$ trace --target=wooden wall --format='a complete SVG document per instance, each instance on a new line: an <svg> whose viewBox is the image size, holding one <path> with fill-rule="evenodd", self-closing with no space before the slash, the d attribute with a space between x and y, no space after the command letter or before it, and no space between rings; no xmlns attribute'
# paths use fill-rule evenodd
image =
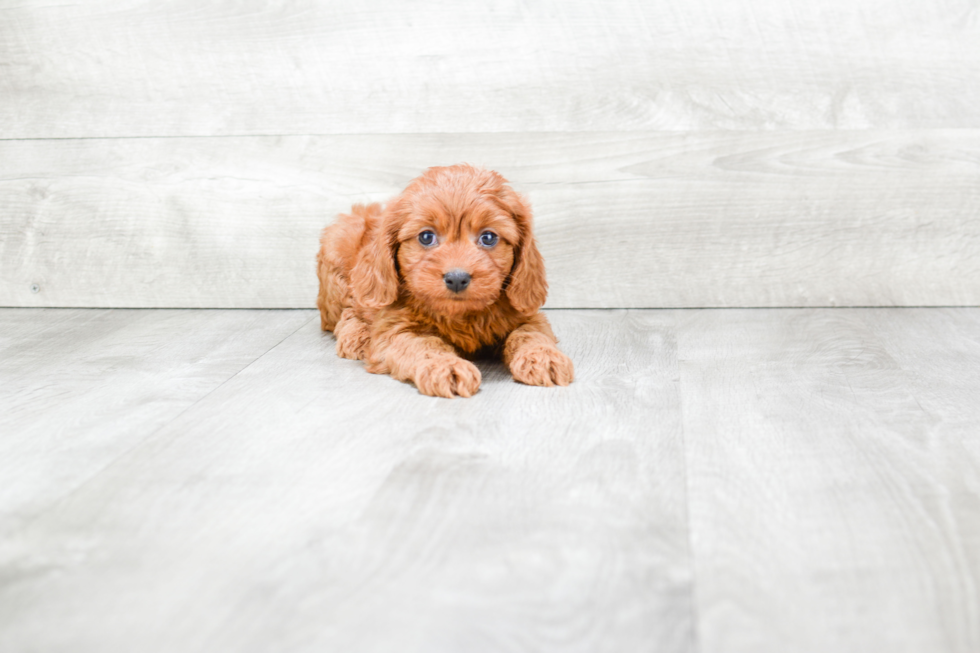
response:
<svg viewBox="0 0 980 653"><path fill-rule="evenodd" d="M23 0L0 5L0 306L310 307L315 297L314 257L318 230L353 201L384 200L427 166L466 161L498 169L531 198L549 271L550 307L980 305L980 7L975 0L817 0L808 3L777 0L646 0L486 2L154 2L117 0L66 5Z"/></svg>

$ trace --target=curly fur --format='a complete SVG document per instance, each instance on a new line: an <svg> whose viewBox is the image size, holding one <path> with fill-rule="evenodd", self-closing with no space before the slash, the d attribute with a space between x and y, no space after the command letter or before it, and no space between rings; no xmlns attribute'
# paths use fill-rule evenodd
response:
<svg viewBox="0 0 980 653"><path fill-rule="evenodd" d="M568 385L574 378L573 362L557 348L557 341L545 316L538 311L548 295L544 264L533 235L531 210L526 200L498 173L463 164L429 169L386 205L355 205L323 231L316 265L320 286L317 300L322 328L335 334L337 353L342 357L366 361L368 371L414 382L421 393L441 397L471 396L479 390L480 372L469 359L484 352L500 354L516 380L534 386ZM443 277L450 270L463 270L471 276L468 288L456 294L447 288ZM433 246L422 246L417 237L424 230L434 231L438 240ZM498 242L489 248L478 241L486 230L498 235Z"/></svg>

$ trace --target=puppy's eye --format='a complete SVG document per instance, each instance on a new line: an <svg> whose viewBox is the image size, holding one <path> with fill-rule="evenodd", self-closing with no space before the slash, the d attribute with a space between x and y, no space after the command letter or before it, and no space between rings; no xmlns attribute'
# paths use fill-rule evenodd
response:
<svg viewBox="0 0 980 653"><path fill-rule="evenodd" d="M494 232L486 231L481 234L479 238L479 242L482 246L487 247L492 247L498 243L498 237Z"/></svg>
<svg viewBox="0 0 980 653"><path fill-rule="evenodd" d="M436 235L433 231L429 230L425 230L418 235L418 240L420 244L426 247L430 247L436 243Z"/></svg>

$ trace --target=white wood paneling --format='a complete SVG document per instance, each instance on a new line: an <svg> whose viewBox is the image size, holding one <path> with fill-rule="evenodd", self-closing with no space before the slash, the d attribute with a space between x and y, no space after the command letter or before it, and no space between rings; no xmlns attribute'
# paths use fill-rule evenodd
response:
<svg viewBox="0 0 980 653"><path fill-rule="evenodd" d="M971 653L980 649L980 449L977 445L980 386L980 316L976 310L916 309L736 311L698 313L680 327L677 341L688 470L692 551L695 558L699 645L704 652L942 651Z"/></svg>
<svg viewBox="0 0 980 653"><path fill-rule="evenodd" d="M422 396L410 385L365 372L362 363L337 358L332 336L321 333L314 311L268 314L270 325L301 318L306 324L275 347L255 346L258 359L162 426L145 415L139 390L116 397L102 389L105 383L132 383L128 369L137 362L149 372L142 389L173 373L164 351L182 350L183 331L198 329L200 341L220 339L240 311L190 312L181 328L120 332L100 342L104 360L117 360L116 370L94 375L45 347L33 347L41 369L62 368L59 392L89 397L87 416L102 414L106 441L138 439L79 487L54 477L49 488L30 487L36 495L63 491L56 505L35 504L33 518L0 536L0 648L4 651L468 651L694 651L691 573L688 551L680 403L671 315L653 312L551 312L549 316L565 350L575 358L579 377L569 388L534 388L516 384L501 363L482 361L483 389L471 400L444 400ZM61 430L65 439L99 431L97 419L76 422L60 405L48 371L20 377L13 400L44 392L32 415L2 411L7 452L35 451L34 434ZM34 470L62 460L62 451L51 447L20 464ZM37 320L40 311L6 311L0 321ZM87 466L103 452L78 451L76 465ZM109 324L118 313L90 318Z"/></svg>
<svg viewBox="0 0 980 653"><path fill-rule="evenodd" d="M265 134L743 129L980 128L980 20L973 0L828 0L790 3L777 0L708 0L568 2L564 0L476 3L369 0L358 2L153 2L126 0L56 4L40 0L20 0L0 5L0 138Z"/></svg>
<svg viewBox="0 0 980 653"><path fill-rule="evenodd" d="M980 130L890 132L664 133L413 135L41 140L0 142L0 306L310 307L316 286L313 264L319 230L354 201L386 200L426 166L466 161L498 169L531 198L549 274L551 307L980 305Z"/></svg>

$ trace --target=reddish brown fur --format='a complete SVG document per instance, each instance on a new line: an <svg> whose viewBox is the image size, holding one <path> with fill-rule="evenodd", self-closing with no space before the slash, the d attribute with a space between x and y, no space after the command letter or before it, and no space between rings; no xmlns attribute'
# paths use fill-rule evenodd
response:
<svg viewBox="0 0 980 653"><path fill-rule="evenodd" d="M338 356L366 360L368 371L414 382L422 393L437 396L471 396L480 388L480 371L467 359L484 350L499 353L517 381L533 385L568 385L574 377L572 361L556 348L557 342L545 316L539 312L547 293L544 264L533 237L531 207L498 173L465 165L430 168L383 208L379 204L357 205L324 230L317 259L320 287L317 301L323 330L334 331ZM447 289L442 275L455 268L471 274L470 286L457 295ZM423 230L435 231L438 244L425 248L417 239ZM478 239L488 229L500 238L494 247L480 246Z"/></svg>

